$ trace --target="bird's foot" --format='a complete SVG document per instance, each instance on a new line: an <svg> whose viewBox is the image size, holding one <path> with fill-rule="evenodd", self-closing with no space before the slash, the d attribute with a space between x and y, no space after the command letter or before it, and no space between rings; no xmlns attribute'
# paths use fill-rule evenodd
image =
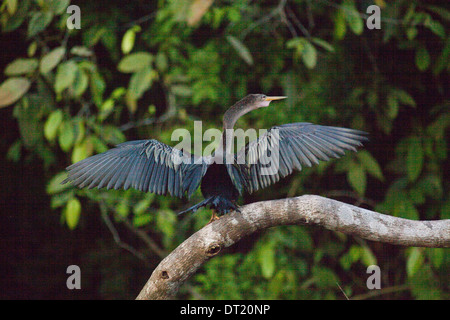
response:
<svg viewBox="0 0 450 320"><path fill-rule="evenodd" d="M211 217L211 218L207 224L207 225L211 223L216 220L219 220L220 219L219 215L218 217L214 211Z"/></svg>

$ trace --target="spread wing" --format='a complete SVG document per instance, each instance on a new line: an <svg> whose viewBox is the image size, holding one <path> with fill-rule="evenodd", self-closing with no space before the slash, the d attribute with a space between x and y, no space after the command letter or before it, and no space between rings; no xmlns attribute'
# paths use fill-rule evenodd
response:
<svg viewBox="0 0 450 320"><path fill-rule="evenodd" d="M235 163L227 166L231 179L239 191L245 188L250 193L268 186L291 174L294 169L300 171L303 166L310 167L322 160L327 161L331 158L338 158L345 154L345 150L357 151L356 147L362 146L362 142L368 140L365 132L357 130L344 128L316 125L309 123L293 123L273 127L256 140L249 143L235 155Z"/></svg>
<svg viewBox="0 0 450 320"><path fill-rule="evenodd" d="M142 191L165 195L169 194L181 198L187 194L189 198L199 186L202 178L208 167L208 159L191 155L186 156L182 151L171 147L156 140L140 140L122 143L103 153L89 157L66 168L69 177L62 183L70 182L81 188L85 187L90 188L125 189L132 188Z"/></svg>

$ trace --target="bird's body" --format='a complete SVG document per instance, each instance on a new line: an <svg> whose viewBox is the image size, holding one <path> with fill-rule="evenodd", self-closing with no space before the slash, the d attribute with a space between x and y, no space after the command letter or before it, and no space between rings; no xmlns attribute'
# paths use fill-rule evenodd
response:
<svg viewBox="0 0 450 320"><path fill-rule="evenodd" d="M267 107L272 100L279 100L285 97L270 97L260 94L252 94L239 101L224 114L222 140L218 148L212 156L204 157L189 155L156 140L144 140L125 142L110 150L75 163L67 168L68 176L64 183L69 181L78 187L126 189L131 187L141 191L180 197L189 197L200 187L205 200L184 211L194 211L203 206L210 206L215 210L212 219L216 219L215 213L224 214L232 210L238 210L236 202L243 192L251 193L268 186L291 174L294 169L301 171L303 166L311 166L321 160L327 160L344 155L344 150L356 151L356 147L361 146L367 139L364 132L351 129L316 125L308 123L294 123L277 126L270 129L256 140L249 143L236 154L232 154L228 144L233 137L228 135L229 129L233 129L236 122L241 116L253 110L263 107ZM191 161L178 162L183 157Z"/></svg>

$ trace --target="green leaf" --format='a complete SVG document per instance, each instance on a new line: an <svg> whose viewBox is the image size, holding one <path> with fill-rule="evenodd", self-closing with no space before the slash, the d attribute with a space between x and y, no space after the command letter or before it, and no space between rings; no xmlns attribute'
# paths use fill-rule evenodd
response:
<svg viewBox="0 0 450 320"><path fill-rule="evenodd" d="M434 267L438 269L441 267L445 259L445 255L449 253L444 251L447 249L443 248L427 248L425 249L428 257Z"/></svg>
<svg viewBox="0 0 450 320"><path fill-rule="evenodd" d="M347 179L349 183L356 192L360 195L364 195L366 187L366 173L362 165L352 162L347 173Z"/></svg>
<svg viewBox="0 0 450 320"><path fill-rule="evenodd" d="M335 288L338 281L338 278L336 274L330 269L326 267L322 267L316 266L312 269L312 273L314 281L319 288Z"/></svg>
<svg viewBox="0 0 450 320"><path fill-rule="evenodd" d="M65 220L67 225L71 230L75 229L78 224L81 213L81 204L78 199L75 197L68 201L66 206L65 209Z"/></svg>
<svg viewBox="0 0 450 320"><path fill-rule="evenodd" d="M102 127L101 134L102 138L108 143L116 145L122 143L126 141L126 138L123 132L119 130L120 129L116 127L111 125L106 125Z"/></svg>
<svg viewBox="0 0 450 320"><path fill-rule="evenodd" d="M75 163L80 161L92 155L93 149L94 147L92 143L87 139L86 139L80 143L75 145L72 151L72 155L71 159L72 163Z"/></svg>
<svg viewBox="0 0 450 320"><path fill-rule="evenodd" d="M151 87L153 80L157 78L157 72L153 70L149 67L145 68L140 71L133 74L130 80L128 91L132 98L136 99L136 100L140 98L144 93L147 90Z"/></svg>
<svg viewBox="0 0 450 320"><path fill-rule="evenodd" d="M335 51L334 46L322 39L313 37L315 38L312 38L312 42L313 42L324 49L330 52L334 52Z"/></svg>
<svg viewBox="0 0 450 320"><path fill-rule="evenodd" d="M420 269L424 262L424 257L422 251L422 249L416 247L412 247L408 252L408 254L406 264L406 269L408 277L411 277Z"/></svg>
<svg viewBox="0 0 450 320"><path fill-rule="evenodd" d="M424 157L422 144L420 137L414 136L409 139L406 159L406 163L407 175L410 182L415 181L419 176L422 170Z"/></svg>
<svg viewBox="0 0 450 320"><path fill-rule="evenodd" d="M421 71L425 71L429 67L431 58L430 57L429 53L425 47L423 46L419 46L416 50L415 61L417 68Z"/></svg>
<svg viewBox="0 0 450 320"><path fill-rule="evenodd" d="M38 65L38 61L35 59L28 59L20 58L15 60L6 66L5 71L4 70L5 75L10 76L26 74L33 73L31 72L35 71Z"/></svg>
<svg viewBox="0 0 450 320"><path fill-rule="evenodd" d="M361 262L366 266L375 265L377 264L377 260L371 249L367 246L362 246L361 257Z"/></svg>
<svg viewBox="0 0 450 320"><path fill-rule="evenodd" d="M135 41L136 31L137 33L139 29L140 30L140 27L139 26L135 26L126 31L122 39L121 47L122 51L124 54L128 54L133 49ZM138 27L139 27L139 28L135 28Z"/></svg>
<svg viewBox="0 0 450 320"><path fill-rule="evenodd" d="M396 118L398 114L399 108L399 104L397 100L397 98L394 94L390 93L387 98L387 114L388 118L392 120Z"/></svg>
<svg viewBox="0 0 450 320"><path fill-rule="evenodd" d="M262 243L258 251L258 261L260 265L262 274L265 279L270 279L273 275L275 271L276 267L275 256L275 242L271 241L270 241L266 243Z"/></svg>
<svg viewBox="0 0 450 320"><path fill-rule="evenodd" d="M10 32L15 30L22 25L22 24L29 16L29 11L30 1L10 1L10 0L7 2L16 2L17 4L17 8L13 8L15 9L14 15L13 13L8 19L4 19L2 25L2 32L7 33L5 32ZM8 6L7 9L11 11L14 9Z"/></svg>
<svg viewBox="0 0 450 320"><path fill-rule="evenodd" d="M72 146L74 142L75 138L75 134L74 129L71 122L69 121L64 121L60 127L59 128L59 136L58 138L59 144L61 148L64 152L68 152Z"/></svg>
<svg viewBox="0 0 450 320"><path fill-rule="evenodd" d="M443 39L445 39L446 35L445 29L442 25L442 24L435 20L429 19L425 21L424 26L431 30L432 32L438 36Z"/></svg>
<svg viewBox="0 0 450 320"><path fill-rule="evenodd" d="M7 10L10 16L14 15L17 9L17 4L18 0L7 0L5 1Z"/></svg>
<svg viewBox="0 0 450 320"><path fill-rule="evenodd" d="M153 60L153 56L149 53L145 52L136 52L122 58L117 67L120 72L126 73L130 73L137 72L150 67Z"/></svg>
<svg viewBox="0 0 450 320"><path fill-rule="evenodd" d="M150 200L152 199L142 199L144 200L140 200L137 204L133 206L133 213L136 215L140 215L145 213L149 207L152 201Z"/></svg>
<svg viewBox="0 0 450 320"><path fill-rule="evenodd" d="M225 38L227 38L227 40L232 46L241 58L249 65L253 65L254 61L249 49L240 40L233 36L229 35Z"/></svg>
<svg viewBox="0 0 450 320"><path fill-rule="evenodd" d="M297 58L301 58L306 67L310 69L314 68L316 64L317 60L317 52L315 47L305 38L300 37L289 40L286 44L286 48L295 48L295 55Z"/></svg>
<svg viewBox="0 0 450 320"><path fill-rule="evenodd" d="M358 11L353 0L344 0L343 5L342 3L341 9L343 12L343 14L348 25L353 32L354 33L358 35L362 34L363 30L364 24L363 20Z"/></svg>
<svg viewBox="0 0 450 320"><path fill-rule="evenodd" d="M416 106L416 103L414 99L409 93L404 90L398 89L396 89L393 91L398 100L401 104L408 105L414 107Z"/></svg>
<svg viewBox="0 0 450 320"><path fill-rule="evenodd" d="M74 55L77 55L83 57L89 57L93 55L93 51L84 46L75 46L71 48L70 53Z"/></svg>
<svg viewBox="0 0 450 320"><path fill-rule="evenodd" d="M356 154L365 170L372 176L376 178L381 181L384 181L384 177L381 168L376 160L369 152L365 150L361 150Z"/></svg>
<svg viewBox="0 0 450 320"><path fill-rule="evenodd" d="M341 266L346 270L350 270L351 265L359 260L361 256L363 251L361 247L357 245L352 245L349 250L348 252L343 255L342 256L339 261Z"/></svg>
<svg viewBox="0 0 450 320"><path fill-rule="evenodd" d="M67 172L63 171L64 172L60 172L51 178L50 182L47 185L46 190L47 194L52 195L59 193L72 187L71 186L70 184L61 184L62 181L67 178Z"/></svg>
<svg viewBox="0 0 450 320"><path fill-rule="evenodd" d="M147 213L148 214L138 215L133 217L133 225L136 227L141 227L147 225L152 220L152 216L151 215Z"/></svg>
<svg viewBox="0 0 450 320"><path fill-rule="evenodd" d="M156 223L158 230L160 230L164 234L167 239L171 239L174 236L175 232L175 225L177 220L176 215L172 210L162 209L161 209L157 211L156 219Z"/></svg>
<svg viewBox="0 0 450 320"><path fill-rule="evenodd" d="M334 21L334 35L335 39L340 40L341 40L345 37L346 31L346 26L344 14L343 10L337 10L335 14Z"/></svg>
<svg viewBox="0 0 450 320"><path fill-rule="evenodd" d="M44 136L48 139L46 140L52 141L54 140L58 131L60 125L61 125L63 118L63 114L62 110L58 109L57 109L50 114L46 121L44 125Z"/></svg>
<svg viewBox="0 0 450 320"><path fill-rule="evenodd" d="M6 157L9 160L14 162L18 162L20 159L21 155L22 143L20 139L19 139L11 145L8 150Z"/></svg>
<svg viewBox="0 0 450 320"><path fill-rule="evenodd" d="M0 85L0 108L12 104L18 100L30 89L31 83L27 78L19 77L13 77L8 79Z"/></svg>
<svg viewBox="0 0 450 320"><path fill-rule="evenodd" d="M425 264L420 268L418 269L412 277L409 277L408 281L411 288L412 295L419 300L443 300L443 295L439 288L440 286L439 279L436 278L429 264Z"/></svg>
<svg viewBox="0 0 450 320"><path fill-rule="evenodd" d="M56 15L60 15L64 13L70 3L70 0L49 0L49 7Z"/></svg>
<svg viewBox="0 0 450 320"><path fill-rule="evenodd" d="M64 47L57 47L43 56L40 62L39 68L41 73L44 74L49 72L52 70L60 63L64 56L66 52L66 48Z"/></svg>
<svg viewBox="0 0 450 320"><path fill-rule="evenodd" d="M56 75L55 82L54 86L56 93L60 93L65 89L72 85L75 80L78 68L77 64L72 60L59 64Z"/></svg>
<svg viewBox="0 0 450 320"><path fill-rule="evenodd" d="M94 71L91 75L90 82L90 89L94 103L98 106L100 106L103 102L103 95L106 88L106 84L102 76L98 71Z"/></svg>
<svg viewBox="0 0 450 320"><path fill-rule="evenodd" d="M40 11L32 13L30 21L28 27L28 37L32 37L43 31L49 25L53 18L53 12L51 11Z"/></svg>
<svg viewBox="0 0 450 320"><path fill-rule="evenodd" d="M114 109L114 100L111 98L107 99L106 99L102 105L100 107L100 112L98 115L99 120L102 121L106 119Z"/></svg>
<svg viewBox="0 0 450 320"><path fill-rule="evenodd" d="M307 68L312 69L316 66L317 60L317 51L315 47L310 42L306 41L304 45L303 49L301 53L302 60Z"/></svg>
<svg viewBox="0 0 450 320"><path fill-rule="evenodd" d="M89 85L89 78L87 74L83 69L79 68L78 67L75 77L75 79L72 85L72 95L75 97L80 97L86 90Z"/></svg>

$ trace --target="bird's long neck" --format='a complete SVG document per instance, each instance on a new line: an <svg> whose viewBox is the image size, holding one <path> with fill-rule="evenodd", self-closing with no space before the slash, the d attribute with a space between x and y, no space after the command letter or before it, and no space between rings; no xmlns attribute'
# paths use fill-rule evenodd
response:
<svg viewBox="0 0 450 320"><path fill-rule="evenodd" d="M227 155L232 154L232 150L234 134L233 129L235 124L240 117L252 110L252 108L249 108L245 102L241 100L228 109L225 113L223 117L223 128L221 140L218 147L215 151L215 156L217 161L224 161Z"/></svg>
<svg viewBox="0 0 450 320"><path fill-rule="evenodd" d="M239 100L237 103L228 109L225 113L223 117L223 129L222 136L221 147L229 153L232 150L228 150L232 145L232 140L234 135L233 130L235 124L240 117L251 111L246 104Z"/></svg>

